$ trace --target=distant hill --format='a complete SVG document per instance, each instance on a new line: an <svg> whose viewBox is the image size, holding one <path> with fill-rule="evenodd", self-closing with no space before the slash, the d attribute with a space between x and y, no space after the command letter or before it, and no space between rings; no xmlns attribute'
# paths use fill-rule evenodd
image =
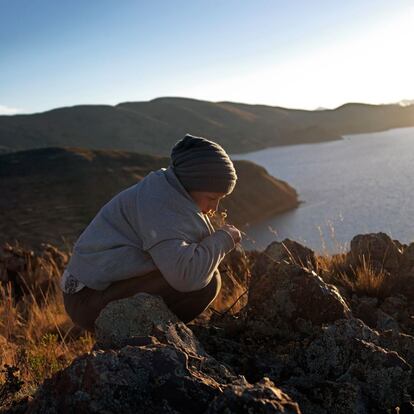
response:
<svg viewBox="0 0 414 414"><path fill-rule="evenodd" d="M62 248L69 248L100 208L115 194L140 180L151 171L168 166L169 158L115 150L108 151L73 148L45 148L0 155L0 242L17 240L29 246L35 247L44 242L52 243ZM248 161L236 161L235 165L239 178L236 188L232 194L221 203L223 209L228 209L229 222L238 225L249 222L296 207L298 203L296 191L286 183L268 175L265 169Z"/></svg>
<svg viewBox="0 0 414 414"><path fill-rule="evenodd" d="M161 98L146 102L126 102L114 106L96 105L67 107L36 114L22 115L0 116L0 152L56 146L70 146L97 149L117 149L157 155L168 155L173 144L187 133L203 136L217 140L230 153L246 152L273 146L317 142L338 139L344 134L380 131L397 127L414 126L414 106L347 104L333 110L306 111L259 105L251 105L228 102L220 102L216 103L184 98Z"/></svg>

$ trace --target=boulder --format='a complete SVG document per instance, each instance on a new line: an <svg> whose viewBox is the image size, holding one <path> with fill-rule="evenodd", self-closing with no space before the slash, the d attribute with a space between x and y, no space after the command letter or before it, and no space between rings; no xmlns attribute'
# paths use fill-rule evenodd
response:
<svg viewBox="0 0 414 414"><path fill-rule="evenodd" d="M36 299L37 303L42 304L51 289L55 289L60 276L68 260L68 255L48 244L43 244L42 249L35 252L25 248L18 244L13 245L6 243L0 246L0 286L3 284L10 284L11 288L11 293L16 301L22 300L25 296Z"/></svg>
<svg viewBox="0 0 414 414"><path fill-rule="evenodd" d="M402 259L402 251L398 244L391 239L387 234L381 232L355 236L351 241L350 248L347 258L348 265L354 268L368 264L377 272L385 271L393 275L397 275Z"/></svg>
<svg viewBox="0 0 414 414"><path fill-rule="evenodd" d="M283 261L296 264L303 267L315 268L316 264L315 254L312 250L296 242L289 239L285 239L281 242L272 242L263 252L259 254L253 267L252 274L255 276L261 275L265 273L276 263Z"/></svg>
<svg viewBox="0 0 414 414"><path fill-rule="evenodd" d="M220 393L220 385L211 378L193 370L188 365L188 355L176 348L158 342L142 346L127 346L119 350L99 350L75 359L69 367L55 375L44 383L29 406L27 413L54 414L65 412L94 413L190 413L204 411L212 399Z"/></svg>
<svg viewBox="0 0 414 414"><path fill-rule="evenodd" d="M247 317L249 328L254 330L255 334L262 336L274 336L287 339L294 337L297 332L310 333L313 327L332 322L336 320L351 317L351 312L335 286L326 283L314 272L292 263L281 262L273 264L264 275L253 277L250 285L247 310ZM254 334L250 331L249 336Z"/></svg>
<svg viewBox="0 0 414 414"><path fill-rule="evenodd" d="M411 368L409 364L395 352L377 345L381 342L379 334L368 327L358 320L340 320L323 328L323 333L302 350L297 352L297 360L304 372L303 381L328 380L338 382L345 382L358 385L361 389L364 396L374 405L380 407L393 408L405 402L405 397L410 380Z"/></svg>
<svg viewBox="0 0 414 414"><path fill-rule="evenodd" d="M161 297L152 295L145 293L139 293L131 297L111 302L102 310L95 322L96 346L104 349L111 348L120 348L127 344L132 344L134 338L138 338L151 336L155 328L161 331L165 330L170 324L179 322L178 317L171 312L164 302Z"/></svg>

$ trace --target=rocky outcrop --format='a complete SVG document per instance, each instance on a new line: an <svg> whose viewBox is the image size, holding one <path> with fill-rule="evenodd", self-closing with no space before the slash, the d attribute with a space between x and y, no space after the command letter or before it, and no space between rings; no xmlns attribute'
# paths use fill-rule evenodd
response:
<svg viewBox="0 0 414 414"><path fill-rule="evenodd" d="M357 320L340 320L333 324L323 328L323 333L311 342L297 357L300 358L298 364L306 374L305 381L316 382L329 380L341 383L346 382L360 387L362 393L370 402L374 401L379 406L391 408L401 404L403 400L404 392L408 386L411 373L411 366L395 352L374 344L381 342L376 333Z"/></svg>
<svg viewBox="0 0 414 414"><path fill-rule="evenodd" d="M398 273L403 258L401 246L397 241L393 241L389 236L384 233L378 233L374 234L368 234L355 236L351 241L350 246L350 251L348 255L348 263L355 268L359 266L364 266L365 263L370 265L375 271L379 272L384 271L394 275Z"/></svg>
<svg viewBox="0 0 414 414"><path fill-rule="evenodd" d="M264 252L245 257L246 263L238 269L236 255L225 263L233 273L242 271L248 262L252 269L250 278L237 277L238 282L247 281L247 305L237 312L216 316L207 323L185 325L172 314L159 297L143 294L109 304L102 312L96 323L97 342L92 353L76 358L70 366L45 382L29 405L29 413L81 412L216 413L234 412L328 414L373 414L412 413L414 390L414 324L412 318L414 307L412 300L397 289L398 282L386 297L374 297L359 293L355 279L337 288L315 273L319 262L312 251L292 241L271 244ZM410 267L406 250L411 246L402 246L381 234L359 237L344 260L344 272L351 261L370 251L367 265L378 272L386 271L398 281ZM390 250L392 245L397 246L397 250Z"/></svg>
<svg viewBox="0 0 414 414"><path fill-rule="evenodd" d="M336 287L327 284L315 273L296 264L283 262L276 262L269 266L264 274L253 276L250 284L247 311L247 319L249 327L254 330L255 335L266 336L274 336L284 339L290 339L297 338L298 334L310 334L314 328L324 323L331 323L338 319L350 317L350 311L347 305L340 295Z"/></svg>
<svg viewBox="0 0 414 414"><path fill-rule="evenodd" d="M231 365L236 373L243 374L251 383L267 376L300 405L302 413L391 413L398 405L401 412L413 412L411 400L414 390L413 371L412 373L414 337L409 334L412 330L412 306L406 296L393 290L387 297L360 296L348 290L359 281L339 286L340 290L328 284L312 271L312 252L292 241L270 245L263 253L257 255L249 288L248 305L235 317L229 317L217 323L215 328L194 328L209 353ZM351 252L345 258L343 269L347 270L352 258L360 258L369 250L365 264L375 271L387 272L397 281L401 276L404 252L407 247L379 234L358 237ZM290 242L299 253L289 254L283 245ZM368 242L381 248L371 249ZM340 291L346 293L346 298L342 297Z"/></svg>
<svg viewBox="0 0 414 414"><path fill-rule="evenodd" d="M98 342L93 352L78 358L67 368L45 382L29 405L27 413L40 413L83 412L93 413L112 412L135 413L192 413L197 412L226 413L226 407L231 406L235 413L244 413L247 406L259 413L300 413L298 405L272 383L265 380L257 384L250 384L241 376L237 376L226 366L208 355L190 330L169 311L160 298L145 294L138 294L133 297L112 303L102 311L96 323Z"/></svg>

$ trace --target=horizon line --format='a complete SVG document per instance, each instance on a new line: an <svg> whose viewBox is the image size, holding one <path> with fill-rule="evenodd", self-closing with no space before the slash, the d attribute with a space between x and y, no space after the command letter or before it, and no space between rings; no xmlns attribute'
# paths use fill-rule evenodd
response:
<svg viewBox="0 0 414 414"><path fill-rule="evenodd" d="M112 107L114 108L120 105L126 104L143 103L149 103L158 100L174 99L181 100L187 100L217 104L223 104L227 103L250 106L258 106L283 109L297 111L315 112L320 111L335 111L342 107L349 105L383 106L396 106L405 107L414 105L414 99L401 99L400 101L389 103L380 103L376 104L364 102L350 101L333 108L319 107L312 109L307 109L257 103L250 103L224 100L214 101L190 97L180 96L160 96L148 100L122 101L115 104L95 103L83 103L71 105L60 106L45 110L32 112L0 113L0 117L26 116L42 114L58 110L80 107L91 107L95 106ZM10 108L5 105L0 105L0 108Z"/></svg>

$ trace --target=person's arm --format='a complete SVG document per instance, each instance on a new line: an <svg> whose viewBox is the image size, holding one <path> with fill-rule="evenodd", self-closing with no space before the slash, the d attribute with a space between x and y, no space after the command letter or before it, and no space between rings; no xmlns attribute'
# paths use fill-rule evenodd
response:
<svg viewBox="0 0 414 414"><path fill-rule="evenodd" d="M234 248L235 243L231 235L226 230L219 230L197 243L188 243L184 240L174 239L162 241L148 250L154 262L169 284L175 289L182 292L187 292L199 290L206 286L210 282L213 275L219 264L226 254Z"/></svg>

